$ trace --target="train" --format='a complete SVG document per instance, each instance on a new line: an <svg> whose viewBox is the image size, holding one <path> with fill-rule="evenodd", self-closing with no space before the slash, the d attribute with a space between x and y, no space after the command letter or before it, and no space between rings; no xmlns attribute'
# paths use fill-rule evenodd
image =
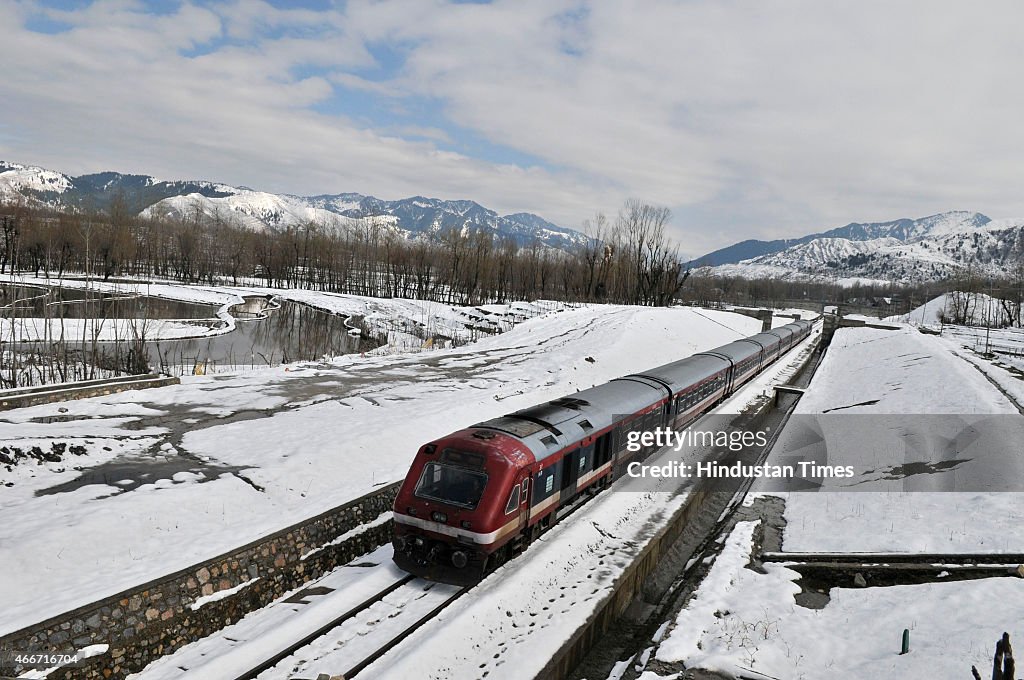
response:
<svg viewBox="0 0 1024 680"><path fill-rule="evenodd" d="M811 333L812 321L800 320L649 370L617 378L598 386L470 426L420 446L394 502L394 562L404 571L429 580L470 586L519 553L557 521L624 474L629 464L653 454L655 447L626 447L628 434L663 427L681 430L733 393Z"/></svg>

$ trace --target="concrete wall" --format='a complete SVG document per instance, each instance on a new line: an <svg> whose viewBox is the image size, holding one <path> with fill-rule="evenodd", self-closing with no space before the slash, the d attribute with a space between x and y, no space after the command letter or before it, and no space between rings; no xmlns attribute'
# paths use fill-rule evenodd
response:
<svg viewBox="0 0 1024 680"><path fill-rule="evenodd" d="M70 667L49 676L63 680L89 680L101 678L122 678L145 667L153 660L232 624L248 613L266 605L295 588L388 542L392 534L390 512L400 484L395 483L320 515L193 566L82 607L0 638L0 648L24 651L66 652L97 644L110 645L107 652L76 667ZM204 597L247 583L252 583L221 599L203 603L195 610L191 606Z"/></svg>
<svg viewBox="0 0 1024 680"><path fill-rule="evenodd" d="M100 396L131 390L161 387L180 383L180 379L174 377L149 374L134 376L87 381L70 384L48 385L10 390L0 391L0 410L7 410L15 408Z"/></svg>
<svg viewBox="0 0 1024 680"><path fill-rule="evenodd" d="M773 310L769 309L757 309L735 308L729 311L755 318L762 321L762 326L761 333L771 329L772 325Z"/></svg>

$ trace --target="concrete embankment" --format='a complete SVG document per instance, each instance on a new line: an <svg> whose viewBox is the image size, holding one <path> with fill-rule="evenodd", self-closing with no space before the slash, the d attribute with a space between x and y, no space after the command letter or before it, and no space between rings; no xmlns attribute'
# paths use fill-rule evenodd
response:
<svg viewBox="0 0 1024 680"><path fill-rule="evenodd" d="M4 410L99 396L103 396L125 391L161 387L178 384L180 380L176 377L156 374L143 374L131 376L95 380L13 389L0 391L0 410Z"/></svg>

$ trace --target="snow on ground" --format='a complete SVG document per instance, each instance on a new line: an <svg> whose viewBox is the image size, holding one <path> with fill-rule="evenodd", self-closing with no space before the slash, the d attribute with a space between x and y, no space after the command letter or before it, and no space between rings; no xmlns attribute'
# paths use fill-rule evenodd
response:
<svg viewBox="0 0 1024 680"><path fill-rule="evenodd" d="M101 281L96 279L72 278L55 278L37 277L20 274L15 275L4 273L0 275L0 281L15 283L23 285L58 286L80 290L89 290L99 294L134 294L165 298L187 302L220 306L239 303L243 301L238 295L227 293L212 287L187 285L170 282L159 282L139 281L135 282L115 281Z"/></svg>
<svg viewBox="0 0 1024 680"><path fill-rule="evenodd" d="M23 318L0 318L0 335L5 341L26 342L68 340L66 341L107 342L144 338L151 341L206 337L232 332L235 327L235 320L228 311L231 306L245 302L240 295L220 290L172 284L138 282L134 283L103 282L94 280L66 279L58 280L0 273L0 282L12 282L24 285L56 285L81 290L89 290L97 294L129 294L150 296L217 306L211 313L211 319L131 319Z"/></svg>
<svg viewBox="0 0 1024 680"><path fill-rule="evenodd" d="M427 339L432 339L427 347L454 339L460 344L478 339L487 335L511 330L516 324L539 315L572 308L570 305L552 301L518 302L467 307L429 301L396 298L392 299L293 289L276 289L254 286L242 288L221 288L242 295L274 295L286 300L305 304L335 314L360 317L372 333L386 336L386 343L371 354L388 354L423 349Z"/></svg>
<svg viewBox="0 0 1024 680"><path fill-rule="evenodd" d="M713 567L655 654L663 662L684 662L688 668L700 668L747 677L766 677L798 679L928 678L932 680L959 680L969 676L972 664L983 671L991 665L992 647L1003 631L1019 631L1019 613L1024 606L1024 582L1016 578L993 578L945 583L862 588L831 588L829 603L819 611L794 604L800 574L779 564L764 563L764 574L749 568L755 522L738 523ZM903 629L910 629L910 654L899 655Z"/></svg>
<svg viewBox="0 0 1024 680"><path fill-rule="evenodd" d="M941 330L942 337L951 339L960 345L978 353L993 353L1007 356L1011 359L1019 361L1024 354L1024 329L1011 327L1005 328L989 328L974 326L946 325Z"/></svg>
<svg viewBox="0 0 1024 680"><path fill-rule="evenodd" d="M923 334L912 328L903 326L893 330L866 328L842 328L838 330L806 393L797 406L796 414L824 413L839 409L846 413L890 414L895 413L915 414L934 413L957 414L982 413L1015 413L1013 406L973 369L951 353L949 344L935 336Z"/></svg>
<svg viewBox="0 0 1024 680"><path fill-rule="evenodd" d="M997 355L993 358L986 358L968 349L957 348L953 350L955 354L974 366L1000 389L1014 399L1018 406L1024 406L1024 361L1020 357L1003 355Z"/></svg>
<svg viewBox="0 0 1024 680"><path fill-rule="evenodd" d="M321 512L402 477L419 444L463 426L670 361L759 331L758 320L721 312L608 306L594 306L548 313L466 347L409 355L341 357L328 364L302 364L242 374L184 378L180 385L15 410L0 414L1 444L21 445L23 439L80 441L93 448L114 440L123 446L116 456L76 456L72 463L82 471L68 470L64 463L0 468L0 500L0 545L15 547L0 551L1 634L184 567Z"/></svg>
<svg viewBox="0 0 1024 680"><path fill-rule="evenodd" d="M286 594L273 603L214 634L183 647L172 654L159 658L140 672L129 676L135 680L221 680L238 677L274 652L286 648L406 576L392 563L390 546L385 546L357 560L359 566L348 565L335 570ZM380 615L383 605L377 605L361 615L361 626L348 625L366 634L366 620L381 619L385 629L395 611L392 607ZM327 593L298 595L315 588L330 589ZM401 620L397 625L408 624L409 620Z"/></svg>

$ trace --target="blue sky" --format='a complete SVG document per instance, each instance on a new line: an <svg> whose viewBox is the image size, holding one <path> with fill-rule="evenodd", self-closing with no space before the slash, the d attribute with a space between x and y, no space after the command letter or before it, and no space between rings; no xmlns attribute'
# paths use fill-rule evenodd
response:
<svg viewBox="0 0 1024 680"><path fill-rule="evenodd" d="M995 217L1024 216L1018 177L1024 142L1018 111L1024 110L1024 51L1016 31L1024 15L1018 2L992 2L980 8L949 2L658 0L615 3L574 0L517 0L476 3L418 0L271 2L243 0L182 2L13 0L0 4L0 36L6 59L0 74L0 158L76 174L111 169L174 178L212 179L277 192L312 194L354 191L392 199L415 194L472 199L502 212L529 211L571 228L600 212L613 216L626 198L637 198L672 208L671 233L691 256L743 239L793 236L854 221L915 217L953 209L979 210Z"/></svg>

